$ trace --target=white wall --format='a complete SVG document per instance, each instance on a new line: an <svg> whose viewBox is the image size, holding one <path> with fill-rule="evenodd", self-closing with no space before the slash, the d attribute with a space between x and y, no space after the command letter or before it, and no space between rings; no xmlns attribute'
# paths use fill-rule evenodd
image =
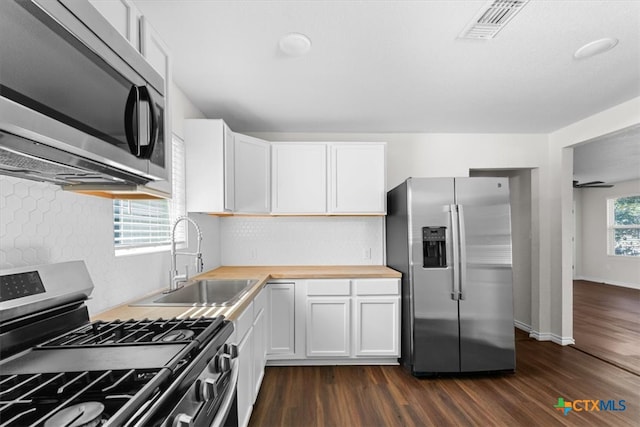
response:
<svg viewBox="0 0 640 427"><path fill-rule="evenodd" d="M550 339L564 344L573 343L573 302L572 267L573 261L572 236L574 231L572 182L573 178L573 146L588 140L640 123L640 96L554 132L549 135L549 168L542 168L534 184L545 190L540 192L539 205L536 214L540 216L540 283L548 283L548 288L541 287L539 297L541 301L539 307L540 313L533 313L535 327L535 317L539 315L540 325L547 317L550 321Z"/></svg>
<svg viewBox="0 0 640 427"><path fill-rule="evenodd" d="M580 252L581 258L580 267L576 272L576 278L586 280L640 289L640 258L634 257L611 256L607 254L607 199L640 194L640 180L617 182L613 188L578 189L574 191L581 193L580 203L576 206L580 212L581 222L579 232L581 236L580 243Z"/></svg>
<svg viewBox="0 0 640 427"><path fill-rule="evenodd" d="M167 286L170 260L168 251L145 254L116 257L113 244L113 209L111 200L63 191L56 185L8 177L0 175L0 269L84 259L95 286L91 299L88 304L91 315ZM204 231L204 260L206 269L215 268L220 264L218 219L204 215L193 215ZM179 89L173 85L171 94L174 129L181 133L181 117L203 117L191 104ZM190 229L190 245L195 248L195 237Z"/></svg>

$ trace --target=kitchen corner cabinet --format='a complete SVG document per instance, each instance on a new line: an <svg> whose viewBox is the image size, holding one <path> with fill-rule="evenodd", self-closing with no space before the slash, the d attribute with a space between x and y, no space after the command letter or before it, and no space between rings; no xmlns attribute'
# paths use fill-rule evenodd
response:
<svg viewBox="0 0 640 427"><path fill-rule="evenodd" d="M329 213L347 214L368 213L377 213L382 214L386 213L386 143L331 143L330 148L330 162Z"/></svg>
<svg viewBox="0 0 640 427"><path fill-rule="evenodd" d="M269 142L253 137L237 133L234 136L235 166L235 211L243 213L269 213L271 205L271 167L270 146Z"/></svg>
<svg viewBox="0 0 640 427"><path fill-rule="evenodd" d="M185 125L186 191L187 211L192 212L220 213L233 212L235 208L235 158L234 143L235 135L221 119L187 119Z"/></svg>
<svg viewBox="0 0 640 427"><path fill-rule="evenodd" d="M272 143L272 212L281 214L302 213L327 213L327 144L321 143L285 143Z"/></svg>

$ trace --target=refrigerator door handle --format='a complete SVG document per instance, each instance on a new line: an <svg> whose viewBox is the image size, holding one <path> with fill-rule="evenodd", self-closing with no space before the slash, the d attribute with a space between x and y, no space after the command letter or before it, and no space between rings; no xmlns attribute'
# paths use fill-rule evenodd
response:
<svg viewBox="0 0 640 427"><path fill-rule="evenodd" d="M459 300L460 290L459 291L460 280L459 273L460 261L458 223L458 216L457 205L453 204L449 206L449 211L451 228L452 242L453 268L452 267L453 277L451 295L451 299L455 301Z"/></svg>
<svg viewBox="0 0 640 427"><path fill-rule="evenodd" d="M459 292L459 300L465 300L465 291L467 275L467 271L466 236L465 229L464 210L463 205L457 205L458 217L459 248L460 266L459 278L460 278L458 290Z"/></svg>

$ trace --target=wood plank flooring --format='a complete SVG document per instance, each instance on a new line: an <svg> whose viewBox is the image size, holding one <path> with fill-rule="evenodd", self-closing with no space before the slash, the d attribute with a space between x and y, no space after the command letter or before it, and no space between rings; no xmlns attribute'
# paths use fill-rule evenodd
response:
<svg viewBox="0 0 640 427"><path fill-rule="evenodd" d="M575 347L590 354L601 358L640 375L640 290L608 285L586 281L575 280L574 285L574 331Z"/></svg>
<svg viewBox="0 0 640 427"><path fill-rule="evenodd" d="M422 379L415 378L398 366L267 367L261 390L255 405L249 426L478 426L541 426L564 425L638 426L640 418L640 377L575 349L546 342L535 341L520 331L516 331L517 366L516 373L511 375ZM570 411L566 416L553 407L561 396L565 401L588 400L625 400L626 411Z"/></svg>

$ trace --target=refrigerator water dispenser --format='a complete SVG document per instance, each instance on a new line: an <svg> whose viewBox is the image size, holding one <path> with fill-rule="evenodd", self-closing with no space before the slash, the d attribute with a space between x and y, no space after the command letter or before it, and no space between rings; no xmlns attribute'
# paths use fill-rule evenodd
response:
<svg viewBox="0 0 640 427"><path fill-rule="evenodd" d="M446 227L422 227L423 237L423 268L441 268L447 266L446 255L446 242L445 238L446 234Z"/></svg>

